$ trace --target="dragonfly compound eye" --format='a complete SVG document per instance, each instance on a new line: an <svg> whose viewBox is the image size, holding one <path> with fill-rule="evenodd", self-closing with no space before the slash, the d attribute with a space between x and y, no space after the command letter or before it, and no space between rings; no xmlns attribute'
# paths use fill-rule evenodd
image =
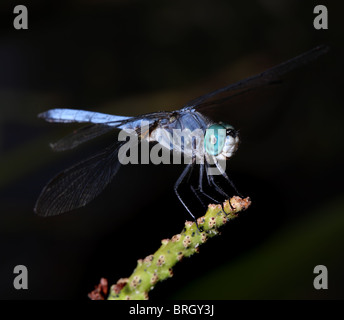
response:
<svg viewBox="0 0 344 320"><path fill-rule="evenodd" d="M226 128L223 126L219 124L212 124L206 131L204 142L205 149L208 154L216 156L220 153L221 153L225 144L226 138Z"/></svg>

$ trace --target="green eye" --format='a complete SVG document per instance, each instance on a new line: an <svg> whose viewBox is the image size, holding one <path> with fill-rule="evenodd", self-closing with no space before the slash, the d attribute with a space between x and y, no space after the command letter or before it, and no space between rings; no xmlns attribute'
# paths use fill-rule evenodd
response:
<svg viewBox="0 0 344 320"><path fill-rule="evenodd" d="M214 124L209 127L206 131L206 132L204 140L204 145L207 153L215 156L219 154L222 150L224 146L226 137L226 128L223 126L218 124Z"/></svg>

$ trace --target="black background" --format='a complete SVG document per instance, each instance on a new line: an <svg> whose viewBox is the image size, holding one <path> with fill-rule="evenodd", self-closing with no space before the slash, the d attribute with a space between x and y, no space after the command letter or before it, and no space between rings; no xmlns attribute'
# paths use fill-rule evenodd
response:
<svg viewBox="0 0 344 320"><path fill-rule="evenodd" d="M0 299L87 299L87 294L102 276L108 278L111 285L122 277L129 276L136 265L136 260L154 252L159 246L161 240L181 231L184 221L189 218L173 192L173 185L183 168L177 165L140 165L124 166L106 190L89 205L72 213L47 219L34 216L33 207L42 187L57 172L106 146L114 137L108 136L69 152L55 153L49 149L48 144L71 132L76 126L48 124L36 117L38 113L54 107L76 108L122 115L134 115L161 110L175 110L193 98L261 71L321 44L330 45L330 52L312 64L289 75L281 87L212 111L209 115L232 124L241 131L242 142L236 155L228 164L228 172L242 193L251 197L253 202L250 209L228 225L221 236L211 241L201 248L200 254L176 266L173 278L157 286L150 294L150 299L340 299L344 298L343 252L344 211L342 173L343 160L342 51L343 37L342 8L326 2L286 0L234 1L72 1L67 3L41 1L19 2L27 5L29 13L29 30L15 30L13 25L15 1L0 1ZM20 263L28 267L30 289L18 291L13 288L13 268ZM327 5L329 12L329 30L315 30L313 26L313 7L318 4ZM320 264L327 266L329 274L329 289L317 291L313 286L313 268Z"/></svg>

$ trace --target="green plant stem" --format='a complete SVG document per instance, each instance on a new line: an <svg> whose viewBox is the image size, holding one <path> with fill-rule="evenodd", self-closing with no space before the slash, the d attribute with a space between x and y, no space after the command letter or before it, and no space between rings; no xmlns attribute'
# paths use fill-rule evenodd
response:
<svg viewBox="0 0 344 320"><path fill-rule="evenodd" d="M186 221L185 226L181 233L173 236L171 239L163 239L161 247L153 254L138 260L137 266L132 274L129 278L121 278L116 284L111 287L108 300L139 300L148 299L148 294L154 287L157 283L173 276L173 266L185 257L189 257L199 251L199 247L208 240L219 233L218 229L229 221L237 216L239 212L247 209L251 203L249 198L242 199L236 196L225 202L223 206L210 204L205 215L197 219L199 230L194 222Z"/></svg>

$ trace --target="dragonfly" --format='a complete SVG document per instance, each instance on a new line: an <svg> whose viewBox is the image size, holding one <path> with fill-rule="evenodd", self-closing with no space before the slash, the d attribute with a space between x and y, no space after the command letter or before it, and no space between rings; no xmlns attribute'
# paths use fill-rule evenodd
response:
<svg viewBox="0 0 344 320"><path fill-rule="evenodd" d="M180 186L186 184L199 200L203 198L220 203L214 196L205 192L204 183L213 190L218 197L229 199L228 191L216 182L213 175L209 173L211 163L219 169L222 176L236 195L241 196L226 172L219 165L220 160L228 160L233 156L238 148L240 139L238 130L224 122L215 122L204 115L203 111L212 107L217 107L230 102L233 98L251 93L260 89L281 83L283 76L291 71L315 60L328 51L328 47L323 45L314 48L289 60L260 73L201 96L186 103L181 109L173 111L162 111L135 116L124 116L74 109L51 109L38 115L48 122L61 123L87 123L65 137L50 145L54 151L62 151L72 149L87 141L98 137L114 130L132 130L140 137L140 141L144 141L159 143L169 150L179 149L183 154L187 150L162 139L157 139L157 131L163 129L169 132L176 129L189 129L191 132L199 128L204 134L204 145L191 144L192 161L187 164L174 185L174 191L177 197L186 210L197 223L196 218L186 202L180 191ZM124 141L115 141L109 147L61 172L49 181L42 191L36 203L34 210L39 216L55 216L85 206L102 192L114 177L120 168L119 151L123 145ZM199 171L197 184L189 182L190 175L196 163L199 167ZM148 130L141 131L143 120L148 126ZM198 158L204 160L197 163Z"/></svg>

